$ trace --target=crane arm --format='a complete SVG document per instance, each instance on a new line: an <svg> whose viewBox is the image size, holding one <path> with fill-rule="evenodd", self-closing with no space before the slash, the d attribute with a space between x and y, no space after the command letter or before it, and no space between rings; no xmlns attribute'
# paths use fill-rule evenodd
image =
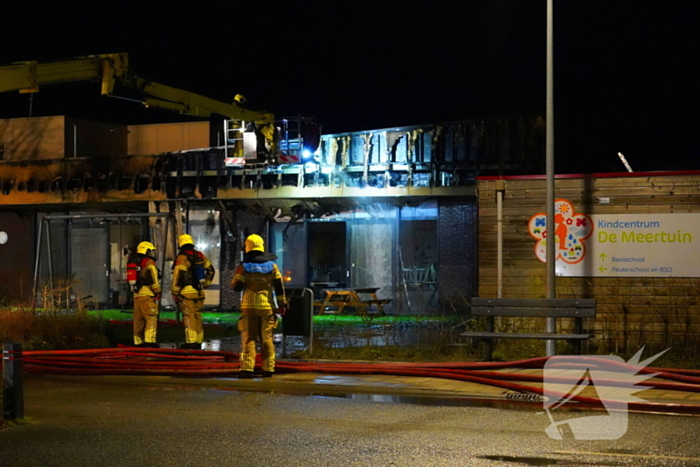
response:
<svg viewBox="0 0 700 467"><path fill-rule="evenodd" d="M89 81L102 79L102 94L111 96L115 81L125 75L128 68L128 59L127 54L107 54L81 58L74 60L39 64L35 61L21 62L6 66L0 67L0 92L18 91L22 93L39 92L39 86L72 82Z"/></svg>
<svg viewBox="0 0 700 467"><path fill-rule="evenodd" d="M253 121L261 124L274 122L274 116L268 113L252 111L241 107L236 103L228 104L200 95L140 78L136 76L132 81L131 87L147 96L143 102L148 107L157 107L167 109L186 114L201 117L208 117L213 114L218 114L236 120Z"/></svg>
<svg viewBox="0 0 700 467"><path fill-rule="evenodd" d="M213 114L218 114L231 119L249 121L265 124L274 122L274 115L267 113L248 110L241 107L236 103L228 104L201 95L143 79L128 69L128 57L126 53L89 56L67 61L47 63L22 62L0 67L0 92L18 91L22 93L38 92L40 86L54 84L85 81L102 80L101 95L112 96L116 83L138 91L145 96L143 103L148 107L157 107L199 117L208 117Z"/></svg>

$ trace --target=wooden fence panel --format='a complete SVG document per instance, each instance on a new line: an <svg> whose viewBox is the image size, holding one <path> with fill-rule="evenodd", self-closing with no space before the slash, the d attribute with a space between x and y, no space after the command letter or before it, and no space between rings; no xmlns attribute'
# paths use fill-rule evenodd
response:
<svg viewBox="0 0 700 467"><path fill-rule="evenodd" d="M651 343L695 346L700 353L700 278L635 277L631 278L597 277L557 277L557 298L595 298L598 302L596 318L587 321L599 340L609 346L632 345ZM607 177L597 178L591 176L576 178L557 179L555 185L555 198L570 200L579 212L591 214L696 213L700 213L700 173L690 172L685 174ZM504 298L542 298L546 296L546 265L536 258L534 252L535 241L528 233L527 224L532 215L546 211L546 179L509 179L505 177L505 191L503 199L503 270L502 285ZM496 297L498 288L497 265L497 229L496 182L492 180L479 180L477 189L479 201L479 297ZM599 204L599 198L608 198L609 204ZM563 320L560 324L565 329L571 325Z"/></svg>

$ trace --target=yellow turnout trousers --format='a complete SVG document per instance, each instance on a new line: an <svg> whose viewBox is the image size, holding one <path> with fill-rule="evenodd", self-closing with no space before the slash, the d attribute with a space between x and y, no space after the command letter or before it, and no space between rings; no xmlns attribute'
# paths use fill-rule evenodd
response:
<svg viewBox="0 0 700 467"><path fill-rule="evenodd" d="M158 323L158 315L157 304L153 297L140 295L135 297L134 303L133 320L133 337L135 345L140 345L144 343L155 343Z"/></svg>
<svg viewBox="0 0 700 467"><path fill-rule="evenodd" d="M183 319L185 330L185 342L189 344L196 343L203 343L203 337L202 310L203 309L204 299L197 299L181 298L179 305L183 314Z"/></svg>
<svg viewBox="0 0 700 467"><path fill-rule="evenodd" d="M238 326L241 336L240 371L254 371L256 352L256 342L259 335L261 339L262 367L262 371L267 372L274 372L276 354L272 334L277 325L277 319L271 309L247 309L243 308L241 317L239 321Z"/></svg>

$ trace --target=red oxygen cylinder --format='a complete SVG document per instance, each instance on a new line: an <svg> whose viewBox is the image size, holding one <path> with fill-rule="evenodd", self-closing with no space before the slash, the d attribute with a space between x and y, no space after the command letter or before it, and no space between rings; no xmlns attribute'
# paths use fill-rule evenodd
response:
<svg viewBox="0 0 700 467"><path fill-rule="evenodd" d="M127 263L126 268L126 279L128 283L131 287L135 286L137 281L138 266L133 259Z"/></svg>

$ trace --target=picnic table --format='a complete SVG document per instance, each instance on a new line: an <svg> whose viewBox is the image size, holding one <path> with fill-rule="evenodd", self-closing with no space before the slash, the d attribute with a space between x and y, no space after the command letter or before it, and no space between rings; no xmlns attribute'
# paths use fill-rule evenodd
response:
<svg viewBox="0 0 700 467"><path fill-rule="evenodd" d="M363 316L367 316L372 312L377 315L384 316L385 312L383 306L390 303L392 299L379 299L377 296L378 287L372 287L368 288L359 288L325 289L325 299L314 301L314 306L319 308L319 314L341 314L346 307L352 307Z"/></svg>

